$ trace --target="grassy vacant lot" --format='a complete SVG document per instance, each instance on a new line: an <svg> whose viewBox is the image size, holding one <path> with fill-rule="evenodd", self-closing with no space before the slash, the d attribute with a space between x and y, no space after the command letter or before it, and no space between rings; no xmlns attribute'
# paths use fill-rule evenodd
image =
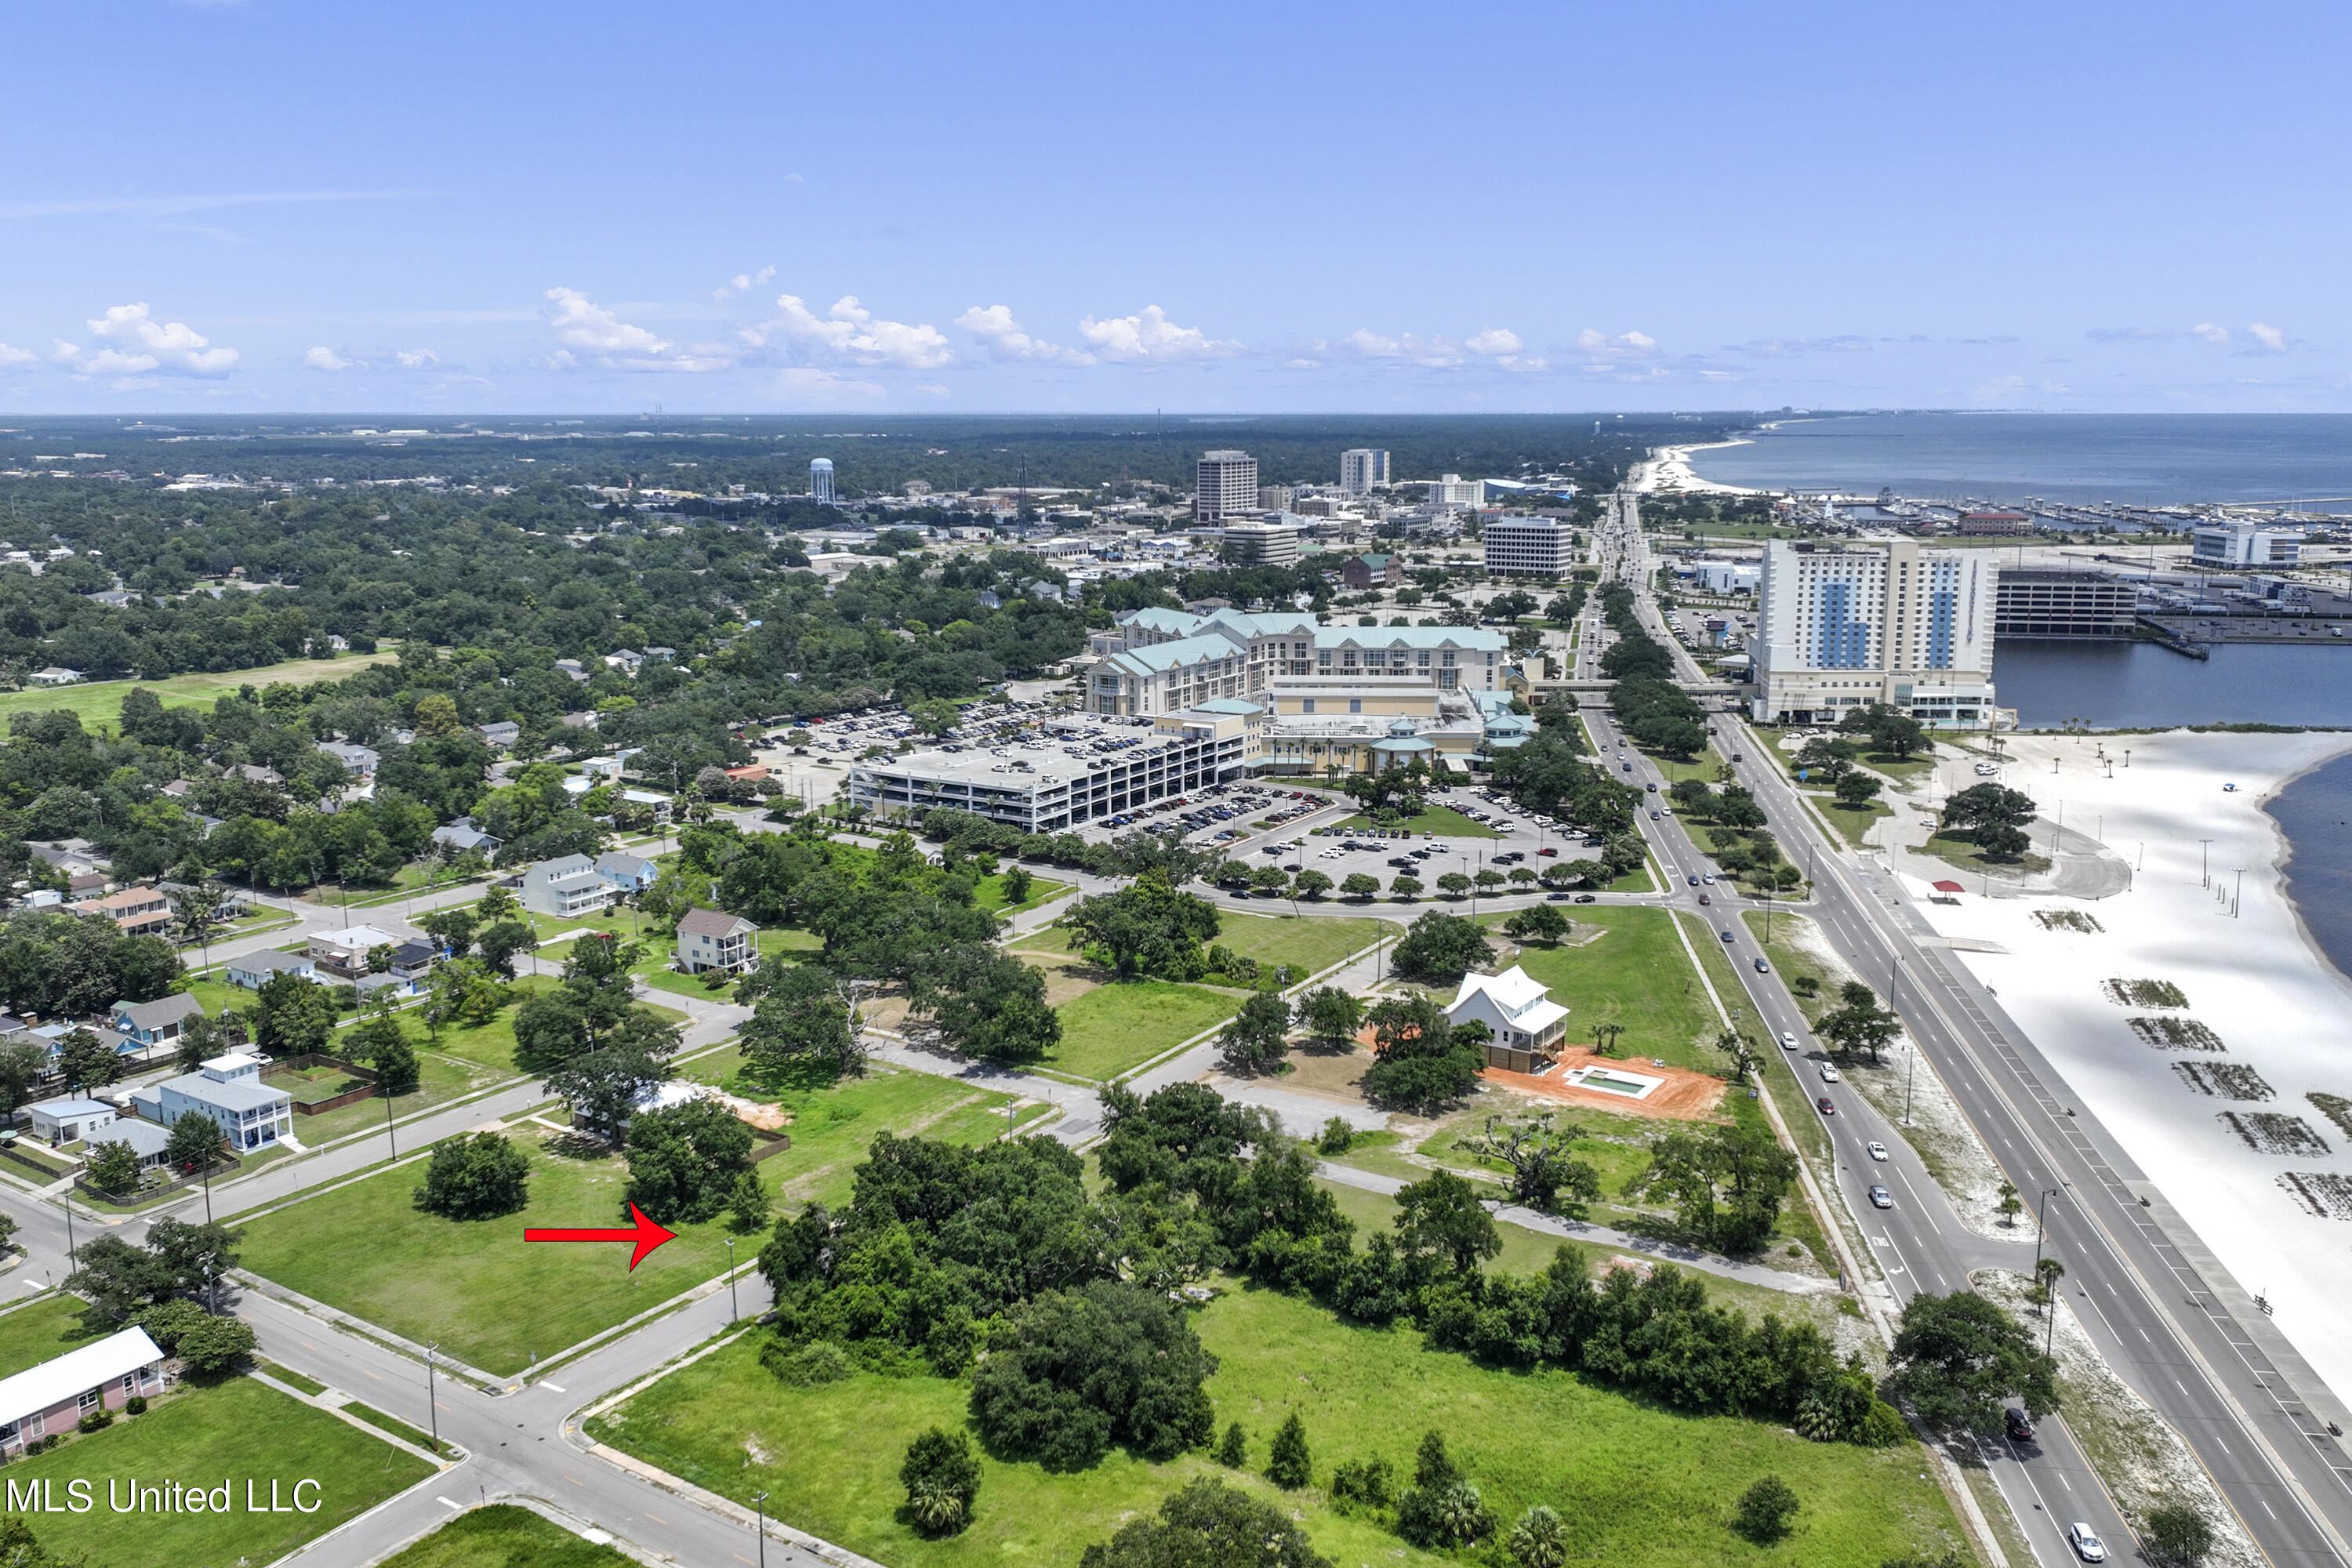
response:
<svg viewBox="0 0 2352 1568"><path fill-rule="evenodd" d="M397 659L394 652L320 660L296 660L257 668L213 674L186 674L152 681L121 680L0 693L0 724L18 712L43 712L64 709L79 714L87 729L102 723L111 729L118 721L122 700L133 688L142 686L155 693L164 706L210 706L221 697L235 695L245 683L260 688L279 682L301 685L349 677L366 666Z"/></svg>
<svg viewBox="0 0 2352 1568"><path fill-rule="evenodd" d="M1198 1314L1198 1332L1222 1363L1210 1386L1220 1426L1238 1420L1249 1433L1252 1469L1264 1465L1272 1431L1294 1410L1306 1425L1318 1484L1342 1460L1382 1456L1409 1478L1420 1434L1434 1426L1503 1521L1542 1501L1567 1518L1578 1558L1628 1568L1801 1563L1809 1568L1868 1568L1894 1556L1936 1556L1961 1542L1948 1507L1909 1445L1883 1452L1809 1442L1773 1424L1676 1415L1555 1371L1506 1373L1424 1348L1414 1330L1361 1330L1294 1297L1235 1288ZM1255 1475L1223 1470L1198 1454L1151 1466L1118 1452L1093 1469L1066 1476L986 1458L974 1523L962 1535L933 1542L897 1519L905 1496L896 1474L908 1442L929 1426L963 1426L969 1384L927 1377L888 1379L865 1374L805 1391L786 1387L758 1365L753 1336L669 1376L590 1428L596 1436L740 1501L767 1489L775 1516L869 1556L909 1568L1007 1563L1066 1563L1196 1474L1220 1474L1302 1518L1316 1549L1342 1563L1444 1562L1406 1546L1369 1519L1337 1515L1319 1489L1278 1494ZM1738 1493L1764 1473L1780 1474L1804 1502L1793 1536L1777 1547L1759 1550L1731 1532L1725 1523Z"/></svg>
<svg viewBox="0 0 2352 1568"><path fill-rule="evenodd" d="M1237 954L1256 959L1263 964L1289 964L1302 979L1370 946L1380 937L1400 934L1396 923L1375 919L1247 915L1224 910L1217 942Z"/></svg>
<svg viewBox="0 0 2352 1568"><path fill-rule="evenodd" d="M793 1118L788 1129L793 1147L755 1166L769 1193L793 1213L811 1199L837 1208L849 1197L853 1171L881 1131L961 1145L985 1142L1034 1120L1045 1108L1034 1108L1016 1119L1004 1113L1015 1097L954 1079L872 1064L864 1077L818 1089L774 1091L740 1079L740 1051L731 1047L684 1064L684 1076L753 1098L778 1102Z"/></svg>
<svg viewBox="0 0 2352 1568"><path fill-rule="evenodd" d="M1617 1055L1637 1058L1663 1058L1669 1065L1698 1070L1719 1070L1725 1062L1712 1044L1719 1026L1666 910L1634 907L1570 906L1571 944L1591 925L1604 927L1604 934L1589 943L1551 948L1534 942L1521 949L1517 961L1532 977L1552 988L1552 999L1570 1008L1567 1037L1579 1044L1592 1044L1596 1025L1621 1024L1625 1031L1614 1043ZM1482 917L1482 923L1497 926L1506 916Z"/></svg>
<svg viewBox="0 0 2352 1568"><path fill-rule="evenodd" d="M1500 832L1478 823L1453 809L1443 805L1430 805L1423 812L1394 825L1401 829L1445 837L1492 838L1503 837ZM1326 829L1328 834L1390 825L1375 823L1369 816L1358 815L1348 818L1332 829Z"/></svg>
<svg viewBox="0 0 2352 1568"><path fill-rule="evenodd" d="M2049 870L2052 863L2047 856L2030 851L2011 858L1987 856L1969 837L1932 833L1925 844L1915 847L1916 851L1941 858L1962 871L1980 876L1987 874L2011 879L2027 874L2038 874Z"/></svg>
<svg viewBox="0 0 2352 1568"><path fill-rule="evenodd" d="M395 1098L392 1115L404 1119L513 1078L510 1061L503 1070L446 1057L423 1048L422 1029L411 1022L409 1032L418 1049L420 1078L418 1089ZM313 1148L356 1132L381 1131L386 1117L383 1098L373 1095L331 1110L296 1117L294 1133L308 1147ZM341 1082L358 1083L341 1074L329 1073L333 1081L322 1087L330 1089ZM272 1076L269 1081L290 1091L294 1086Z"/></svg>
<svg viewBox="0 0 2352 1568"><path fill-rule="evenodd" d="M472 1509L383 1563L379 1568L629 1568L632 1560L608 1545L599 1545L572 1534L522 1507L503 1504Z"/></svg>
<svg viewBox="0 0 2352 1568"><path fill-rule="evenodd" d="M52 1294L39 1298L29 1304L0 1316L0 1377L9 1376L104 1336L83 1328L79 1312L85 1304L79 1299Z"/></svg>
<svg viewBox="0 0 2352 1568"><path fill-rule="evenodd" d="M272 1562L430 1475L431 1467L326 1413L297 1402L247 1378L234 1378L215 1386L185 1388L142 1416L123 1418L101 1432L72 1437L55 1450L9 1465L12 1480L53 1479L62 1509L68 1479L81 1478L91 1481L97 1505L89 1513L41 1513L31 1521L42 1547L117 1568L189 1568L189 1564ZM134 1480L150 1487L166 1479L231 1488L229 1513L113 1513L106 1501L107 1482ZM278 1479L283 1502L294 1482L309 1477L323 1484L318 1512L245 1512L246 1479L256 1481L256 1500L267 1508L268 1481Z"/></svg>
<svg viewBox="0 0 2352 1568"><path fill-rule="evenodd" d="M1042 1064L1072 1076L1106 1082L1232 1016L1244 998L1234 993L1151 980L1101 984L1057 1005L1064 1037L1057 1051Z"/></svg>
<svg viewBox="0 0 2352 1568"><path fill-rule="evenodd" d="M725 1265L724 1222L686 1227L630 1273L625 1246L600 1244L524 1244L525 1226L613 1226L623 1223L626 1166L619 1156L583 1160L550 1152L526 1131L509 1134L531 1157L530 1205L522 1214L463 1224L416 1210L411 1199L424 1169L415 1162L313 1196L249 1222L241 1251L247 1269L413 1339L437 1339L446 1352L488 1372L510 1373L716 1276Z"/></svg>
<svg viewBox="0 0 2352 1568"><path fill-rule="evenodd" d="M1852 847L1861 847L1864 837L1880 820L1894 815L1892 807L1883 801L1874 800L1858 808L1841 804L1831 795L1811 792L1811 798L1824 818L1843 835Z"/></svg>

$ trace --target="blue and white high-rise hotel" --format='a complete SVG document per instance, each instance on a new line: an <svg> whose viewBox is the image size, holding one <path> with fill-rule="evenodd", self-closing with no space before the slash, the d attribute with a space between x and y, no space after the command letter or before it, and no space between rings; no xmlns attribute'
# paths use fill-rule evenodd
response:
<svg viewBox="0 0 2352 1568"><path fill-rule="evenodd" d="M1885 702L1935 729L1984 728L2002 721L1991 680L1998 571L1990 551L1927 548L1906 540L1847 542L1775 541L1765 551L1757 629L1750 646L1758 688L1751 712L1759 722L1832 723L1855 707Z"/></svg>

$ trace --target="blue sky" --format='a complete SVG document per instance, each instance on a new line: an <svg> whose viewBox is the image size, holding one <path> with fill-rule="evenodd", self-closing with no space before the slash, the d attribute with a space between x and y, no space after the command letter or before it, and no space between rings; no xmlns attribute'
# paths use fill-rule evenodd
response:
<svg viewBox="0 0 2352 1568"><path fill-rule="evenodd" d="M33 0L1 15L0 411L1124 410L1546 410L1901 405L2235 410L2352 408L2341 89L2352 16L2343 5L393 5Z"/></svg>

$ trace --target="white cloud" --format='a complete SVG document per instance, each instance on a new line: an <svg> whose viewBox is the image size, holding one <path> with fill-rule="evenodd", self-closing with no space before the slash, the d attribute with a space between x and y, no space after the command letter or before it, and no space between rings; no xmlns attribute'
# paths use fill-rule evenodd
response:
<svg viewBox="0 0 2352 1568"><path fill-rule="evenodd" d="M2264 351L2274 353L2286 352L2287 344L2284 332L2279 329L2264 323L2256 322L2249 324L2246 330L2262 346Z"/></svg>
<svg viewBox="0 0 2352 1568"><path fill-rule="evenodd" d="M1096 363L1091 354L1033 337L1016 323L1008 306L1001 304L985 307L973 306L957 317L953 322L979 339L992 358L1002 361L1019 361L1083 365Z"/></svg>
<svg viewBox="0 0 2352 1568"><path fill-rule="evenodd" d="M2232 341L2229 330L2215 323L2200 323L2191 329L2191 334L2217 346L2226 346Z"/></svg>
<svg viewBox="0 0 2352 1568"><path fill-rule="evenodd" d="M887 389L878 384L843 376L826 369L809 367L793 367L780 371L772 388L780 401L816 407L836 407L853 404L872 404L884 398Z"/></svg>
<svg viewBox="0 0 2352 1568"><path fill-rule="evenodd" d="M711 291L713 300L721 302L747 292L755 288L763 286L772 280L776 272L776 267L770 265L754 273L737 274L725 284Z"/></svg>
<svg viewBox="0 0 2352 1568"><path fill-rule="evenodd" d="M591 356L587 362L610 369L696 373L728 369L733 360L717 349L682 350L647 329L627 323L576 289L560 287L548 289L544 297L555 305L549 321L551 331L565 347L549 358L553 368L576 368L583 362L573 349Z"/></svg>
<svg viewBox="0 0 2352 1568"><path fill-rule="evenodd" d="M435 366L439 363L437 353L429 350L403 350L394 352L394 358L401 367L408 369L418 369Z"/></svg>
<svg viewBox="0 0 2352 1568"><path fill-rule="evenodd" d="M238 361L238 351L226 347L211 347L209 340L182 322L157 322L151 318L149 306L142 302L110 308L102 317L85 322L94 337L128 347L102 346L91 353L59 339L51 358L76 374L132 374L154 373L209 377L226 374Z"/></svg>
<svg viewBox="0 0 2352 1568"><path fill-rule="evenodd" d="M1843 353L1868 352L1872 346L1867 340L1856 334L1844 334L1825 339L1787 338L1755 340L1738 345L1727 345L1728 351L1754 357L1780 358L1816 353Z"/></svg>
<svg viewBox="0 0 2352 1568"><path fill-rule="evenodd" d="M1593 358L1614 360L1651 357L1656 351L1656 340L1638 331L1630 331L1612 338L1593 329L1587 328L1580 331L1575 342L1576 352Z"/></svg>
<svg viewBox="0 0 2352 1568"><path fill-rule="evenodd" d="M341 356L327 346L313 346L305 352L301 363L305 368L328 372L336 372L355 367L366 368L362 362Z"/></svg>
<svg viewBox="0 0 2352 1568"><path fill-rule="evenodd" d="M1099 320L1090 317L1080 320L1077 329L1100 358L1120 363L1194 362L1228 357L1245 352L1241 342L1211 339L1197 329L1182 327L1170 321L1161 307L1152 304L1136 315Z"/></svg>
<svg viewBox="0 0 2352 1568"><path fill-rule="evenodd" d="M929 370L953 362L955 356L945 337L930 325L877 320L855 295L845 295L833 304L823 318L814 314L800 296L782 294L776 300L780 317L740 334L755 345L764 345L771 334L780 333L807 350L835 360L864 366Z"/></svg>
<svg viewBox="0 0 2352 1568"><path fill-rule="evenodd" d="M0 365L31 363L39 356L32 351L17 349L5 343L0 343Z"/></svg>
<svg viewBox="0 0 2352 1568"><path fill-rule="evenodd" d="M1491 356L1515 355L1524 347L1523 342L1516 333L1507 329L1487 328L1468 339L1466 347L1474 353Z"/></svg>

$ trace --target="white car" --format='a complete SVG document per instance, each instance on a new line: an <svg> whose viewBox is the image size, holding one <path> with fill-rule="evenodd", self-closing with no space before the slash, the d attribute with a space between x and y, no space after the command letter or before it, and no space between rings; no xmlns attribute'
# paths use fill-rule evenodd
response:
<svg viewBox="0 0 2352 1568"><path fill-rule="evenodd" d="M1974 765L1974 773L1979 776L1994 776L2000 771L1995 763L1980 762Z"/></svg>
<svg viewBox="0 0 2352 1568"><path fill-rule="evenodd" d="M1823 1083L1833 1083L1842 1081L1842 1078L1837 1068L1824 1062L1819 1068L1819 1077Z"/></svg>
<svg viewBox="0 0 2352 1568"><path fill-rule="evenodd" d="M2070 1525L2067 1533L2068 1542L2081 1560L2086 1563L2102 1563L2107 1558L2107 1550L2103 1541L2086 1522L2078 1521Z"/></svg>
<svg viewBox="0 0 2352 1568"><path fill-rule="evenodd" d="M1882 1142L1872 1141L1866 1144L1866 1151L1872 1161L1885 1163L1889 1158L1888 1151Z"/></svg>
<svg viewBox="0 0 2352 1568"><path fill-rule="evenodd" d="M1783 1031L1779 1036L1780 1046L1784 1049L1792 1051L1798 1048L1799 1043L1794 1032Z"/></svg>

